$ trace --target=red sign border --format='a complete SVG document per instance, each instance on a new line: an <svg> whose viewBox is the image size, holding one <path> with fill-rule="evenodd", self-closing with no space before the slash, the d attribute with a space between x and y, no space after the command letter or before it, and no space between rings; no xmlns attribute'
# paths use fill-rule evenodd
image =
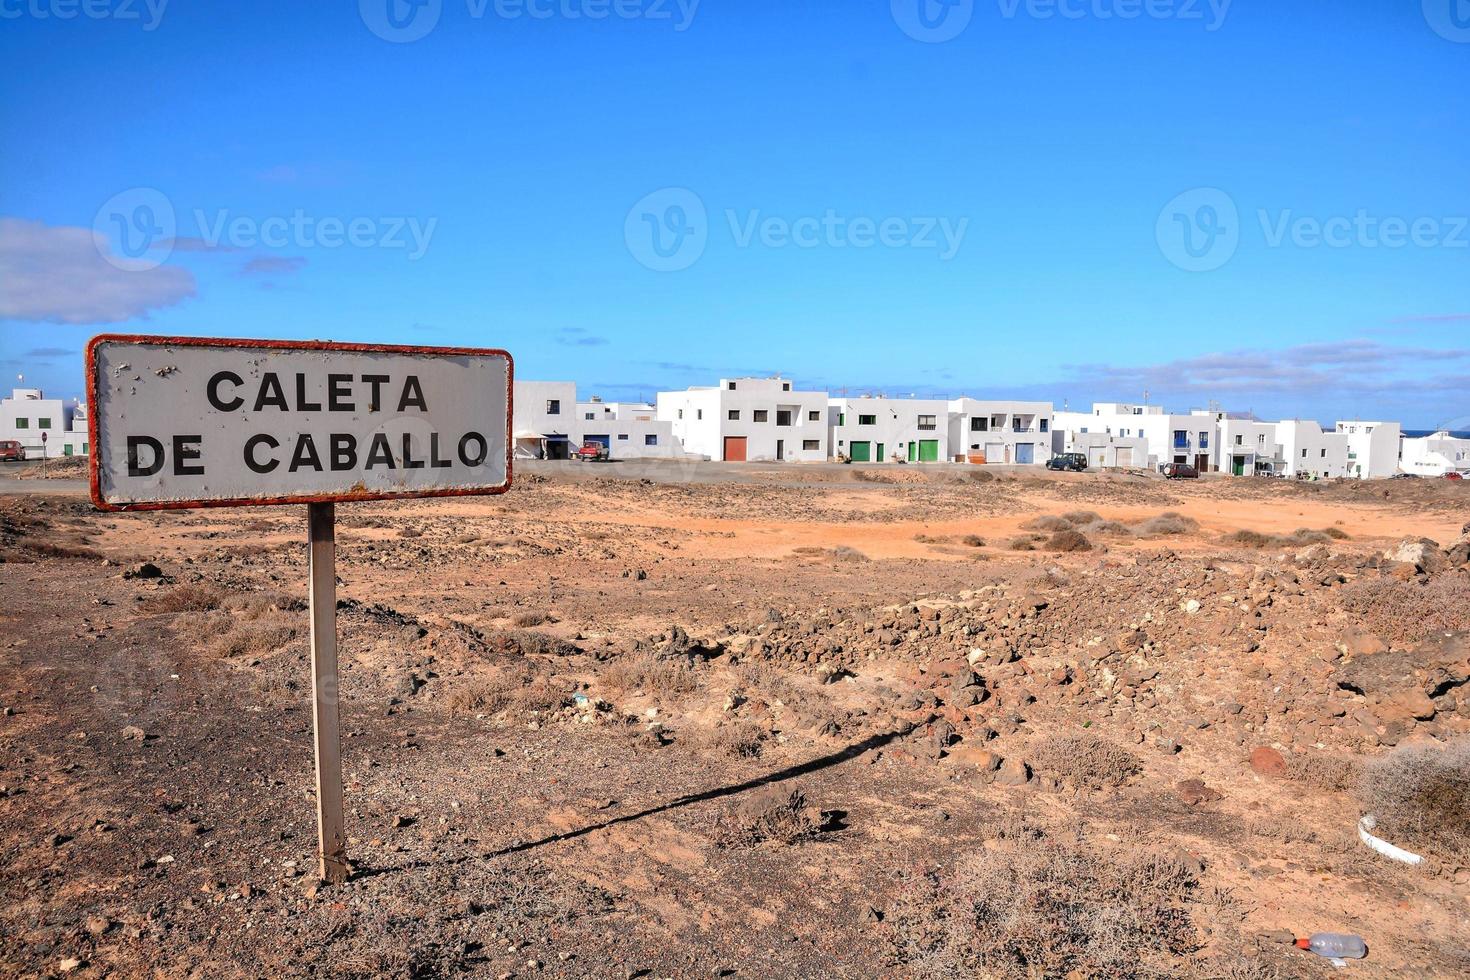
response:
<svg viewBox="0 0 1470 980"><path fill-rule="evenodd" d="M304 503L340 503L437 497L499 495L511 489L514 445L512 435L514 361L504 349L374 344L325 341L269 340L123 334L107 333L94 336L86 346L90 494L93 505L103 512L123 512L249 506L273 506ZM110 342L162 346L211 347L241 349L337 351L421 355L498 356L506 360L505 478L503 484L484 488L454 488L384 492L366 491L332 494L169 501L116 504L103 499L100 489L100 451L96 350L101 344Z"/></svg>

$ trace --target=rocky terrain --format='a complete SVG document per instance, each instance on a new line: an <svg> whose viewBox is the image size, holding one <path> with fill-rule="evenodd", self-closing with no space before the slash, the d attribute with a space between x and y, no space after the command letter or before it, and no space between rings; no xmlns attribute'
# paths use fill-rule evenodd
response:
<svg viewBox="0 0 1470 980"><path fill-rule="evenodd" d="M1450 482L1322 483L1216 479L1183 486L1144 476L1021 477L940 467L653 470L541 467L501 498L338 507L344 765L353 880L331 887L316 880L303 508L104 515L69 496L0 497L0 710L0 973L17 976L632 977L1328 976L1330 966L1290 942L1314 931L1358 932L1371 952L1347 968L1358 976L1465 976L1470 869L1470 493ZM1375 833L1424 857L1415 867L1373 854L1357 836L1361 815L1377 817Z"/></svg>

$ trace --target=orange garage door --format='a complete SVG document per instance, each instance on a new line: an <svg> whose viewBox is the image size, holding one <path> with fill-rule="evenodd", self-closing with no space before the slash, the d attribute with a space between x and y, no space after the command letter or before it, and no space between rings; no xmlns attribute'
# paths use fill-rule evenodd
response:
<svg viewBox="0 0 1470 980"><path fill-rule="evenodd" d="M724 461L747 461L747 437L724 437Z"/></svg>

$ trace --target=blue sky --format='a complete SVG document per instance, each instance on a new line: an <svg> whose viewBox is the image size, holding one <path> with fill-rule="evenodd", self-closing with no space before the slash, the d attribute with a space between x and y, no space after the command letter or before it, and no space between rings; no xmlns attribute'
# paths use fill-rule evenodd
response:
<svg viewBox="0 0 1470 980"><path fill-rule="evenodd" d="M1021 394L1071 402L1150 398L1182 409L1211 402L1268 416L1397 417L1414 427L1470 417L1470 0L949 0L416 0L224 3L152 0L42 0L0 0L0 60L7 68L0 122L0 367L65 396L81 392L81 345L102 331L505 346L522 377L576 379L586 392L628 398L736 373L781 371L805 383L855 392Z"/></svg>

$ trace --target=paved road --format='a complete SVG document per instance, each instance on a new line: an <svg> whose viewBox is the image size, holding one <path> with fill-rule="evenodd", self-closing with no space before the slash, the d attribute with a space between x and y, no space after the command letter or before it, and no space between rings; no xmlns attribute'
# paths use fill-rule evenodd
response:
<svg viewBox="0 0 1470 980"><path fill-rule="evenodd" d="M37 470L43 465L42 461L31 460L21 463L8 463L0 464L0 495L16 495L35 494L86 495L88 491L87 479L18 479L19 473Z"/></svg>

